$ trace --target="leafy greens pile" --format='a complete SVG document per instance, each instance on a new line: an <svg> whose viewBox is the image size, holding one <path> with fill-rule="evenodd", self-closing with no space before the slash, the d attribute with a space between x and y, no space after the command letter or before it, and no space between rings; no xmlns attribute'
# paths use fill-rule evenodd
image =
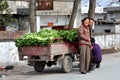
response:
<svg viewBox="0 0 120 80"><path fill-rule="evenodd" d="M58 31L54 30L42 29L43 30L39 30L41 31L37 33L28 33L24 35L20 38L15 40L15 42L17 47L30 46L45 46L50 44L51 43L59 42L64 41L74 42L75 41L78 39L78 34L77 30L62 30Z"/></svg>

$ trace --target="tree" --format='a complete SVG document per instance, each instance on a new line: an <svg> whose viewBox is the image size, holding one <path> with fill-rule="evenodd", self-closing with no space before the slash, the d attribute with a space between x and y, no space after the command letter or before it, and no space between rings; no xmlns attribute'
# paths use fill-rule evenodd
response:
<svg viewBox="0 0 120 80"><path fill-rule="evenodd" d="M75 20L78 10L79 5L81 1L82 0L74 0L74 3L72 13L69 24L69 28L73 28L73 27Z"/></svg>
<svg viewBox="0 0 120 80"><path fill-rule="evenodd" d="M13 12L12 11L9 7L7 0L0 0L0 25L5 25L3 26L12 25L16 20L17 19L13 18L13 15L9 13Z"/></svg>
<svg viewBox="0 0 120 80"><path fill-rule="evenodd" d="M36 22L35 13L36 13L35 8L36 0L29 0L29 6L30 18L30 28L31 32L36 32L37 30L36 26Z"/></svg>
<svg viewBox="0 0 120 80"><path fill-rule="evenodd" d="M89 18L93 18L94 20L94 16L96 4L96 0L89 0L89 5L88 16ZM90 37L91 39L92 29L91 24L89 29L90 31Z"/></svg>
<svg viewBox="0 0 120 80"><path fill-rule="evenodd" d="M95 9L96 5L96 0L89 0L89 4L88 17L90 18L94 18Z"/></svg>

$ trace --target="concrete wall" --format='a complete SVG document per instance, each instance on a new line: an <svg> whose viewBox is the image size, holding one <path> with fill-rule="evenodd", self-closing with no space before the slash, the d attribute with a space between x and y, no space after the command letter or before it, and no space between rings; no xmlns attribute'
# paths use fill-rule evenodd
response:
<svg viewBox="0 0 120 80"><path fill-rule="evenodd" d="M94 33L99 34L107 33L104 31L106 30L110 30L110 33L120 33L120 24L101 24L97 25L96 23L94 30Z"/></svg>
<svg viewBox="0 0 120 80"><path fill-rule="evenodd" d="M59 1L61 2L57 1L54 1L53 6L54 6L53 10L49 10L39 11L36 12L36 15L71 15L73 6L73 2L65 2Z"/></svg>
<svg viewBox="0 0 120 80"><path fill-rule="evenodd" d="M47 15L45 16L40 16L40 22L41 26L47 26L48 24L48 22L53 22L55 26L64 25L68 24L68 16L62 15L48 15L50 16Z"/></svg>
<svg viewBox="0 0 120 80"><path fill-rule="evenodd" d="M111 48L120 49L120 34L110 34L108 35L97 35L95 36L96 42L97 43L101 46L102 49L107 49Z"/></svg>
<svg viewBox="0 0 120 80"><path fill-rule="evenodd" d="M117 24L115 27L115 33L120 33L120 24Z"/></svg>
<svg viewBox="0 0 120 80"><path fill-rule="evenodd" d="M13 64L19 61L18 53L17 48L18 47L16 47L14 42L0 42L0 66L4 66Z"/></svg>
<svg viewBox="0 0 120 80"><path fill-rule="evenodd" d="M17 48L15 45L14 40L17 40L15 39L19 38L24 34L26 34L26 32L22 31L13 32L11 31L0 31L0 66L10 65L19 61L18 53Z"/></svg>
<svg viewBox="0 0 120 80"><path fill-rule="evenodd" d="M17 8L28 8L29 2L21 1L8 1L9 8L12 10L11 14L17 14ZM14 5L14 6L13 7L13 5Z"/></svg>
<svg viewBox="0 0 120 80"><path fill-rule="evenodd" d="M9 8L12 10L11 14L17 14L17 10L16 3L13 1L8 1ZM14 6L12 5L10 4L14 4Z"/></svg>
<svg viewBox="0 0 120 80"><path fill-rule="evenodd" d="M94 33L105 33L105 30L110 29L112 34L113 33L115 32L115 28L114 24L102 24L100 25L95 25Z"/></svg>

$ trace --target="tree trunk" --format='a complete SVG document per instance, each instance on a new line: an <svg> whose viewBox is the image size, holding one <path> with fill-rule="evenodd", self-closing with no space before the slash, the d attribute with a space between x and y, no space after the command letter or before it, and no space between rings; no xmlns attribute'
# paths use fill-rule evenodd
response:
<svg viewBox="0 0 120 80"><path fill-rule="evenodd" d="M94 16L96 4L96 0L89 0L89 7L88 16L89 18L93 18L94 20ZM92 27L91 24L89 29L90 33L90 39L92 35Z"/></svg>
<svg viewBox="0 0 120 80"><path fill-rule="evenodd" d="M95 9L96 5L96 0L89 0L89 6L88 17L90 18L94 18Z"/></svg>
<svg viewBox="0 0 120 80"><path fill-rule="evenodd" d="M74 0L74 3L72 13L69 24L69 28L73 28L73 27L75 20L78 10L79 5L81 1L82 0Z"/></svg>
<svg viewBox="0 0 120 80"><path fill-rule="evenodd" d="M31 32L37 32L37 29L36 31L37 27L36 29L36 23L35 12L36 14L35 6L36 0L30 0L29 2L29 6L30 18L30 28Z"/></svg>
<svg viewBox="0 0 120 80"><path fill-rule="evenodd" d="M79 4L78 11L76 17L76 24L75 28L79 28L81 24L81 20L83 17L81 11L81 4Z"/></svg>

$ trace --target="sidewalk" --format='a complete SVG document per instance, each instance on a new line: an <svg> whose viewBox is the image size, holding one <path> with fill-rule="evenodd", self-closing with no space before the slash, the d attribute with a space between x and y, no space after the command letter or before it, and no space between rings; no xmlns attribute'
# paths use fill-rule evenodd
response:
<svg viewBox="0 0 120 80"><path fill-rule="evenodd" d="M102 62L109 62L110 60L110 63L112 59L112 61L119 60L120 60L120 52L116 52L114 53L106 54L102 55Z"/></svg>

